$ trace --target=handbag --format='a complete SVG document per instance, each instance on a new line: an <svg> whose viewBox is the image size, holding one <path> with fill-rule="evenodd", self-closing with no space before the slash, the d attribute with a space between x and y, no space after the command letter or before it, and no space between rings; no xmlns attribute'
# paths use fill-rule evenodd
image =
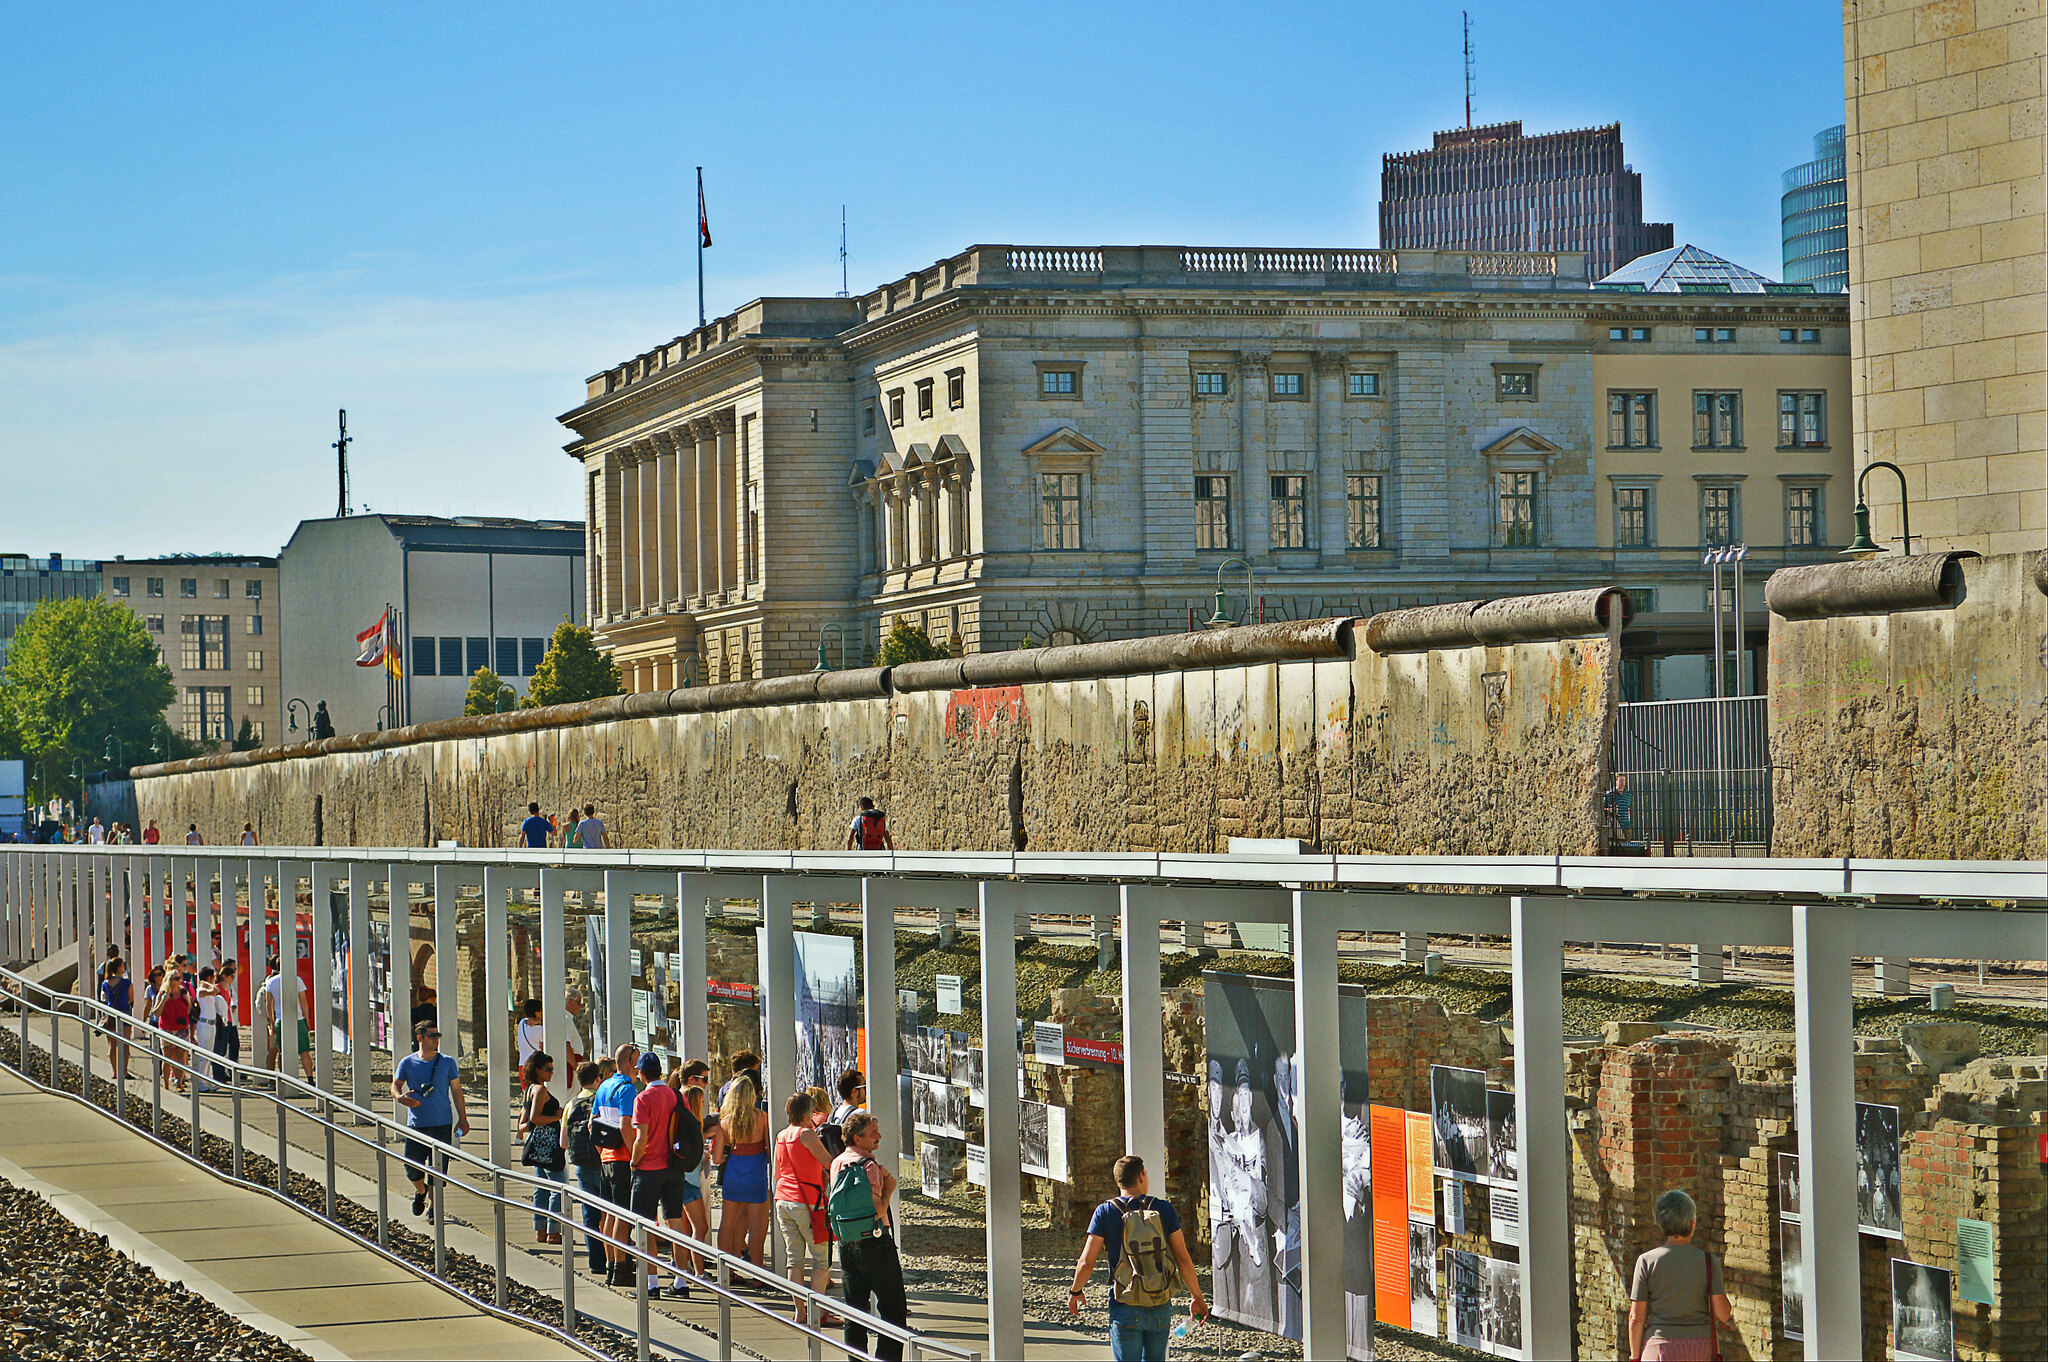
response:
<svg viewBox="0 0 2048 1362"><path fill-rule="evenodd" d="M565 1160L560 1138L559 1121L531 1127L525 1142L520 1161L523 1165L555 1171L563 1171Z"/></svg>

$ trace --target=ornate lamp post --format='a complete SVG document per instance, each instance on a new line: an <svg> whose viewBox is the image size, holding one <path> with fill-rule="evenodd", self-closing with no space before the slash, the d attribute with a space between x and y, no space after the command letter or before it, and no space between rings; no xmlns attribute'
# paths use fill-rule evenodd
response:
<svg viewBox="0 0 2048 1362"><path fill-rule="evenodd" d="M1879 460L1868 464L1857 477L1858 500L1854 510L1854 535L1850 544L1841 551L1842 556L1854 559L1867 559L1889 551L1875 541L1870 536L1870 514L1865 494L1865 485L1871 472L1879 468L1888 469L1897 477L1900 485L1900 503L1902 556L1911 556L1911 541L1907 487L1903 472L1895 463Z"/></svg>
<svg viewBox="0 0 2048 1362"><path fill-rule="evenodd" d="M1247 586L1247 609L1255 595L1254 571L1249 561L1241 557L1233 557L1220 564L1217 570L1215 597L1215 612L1207 622L1207 627L1214 629L1232 627L1236 620L1226 612L1227 597L1223 584L1223 574L1234 565L1241 567L1245 574Z"/></svg>

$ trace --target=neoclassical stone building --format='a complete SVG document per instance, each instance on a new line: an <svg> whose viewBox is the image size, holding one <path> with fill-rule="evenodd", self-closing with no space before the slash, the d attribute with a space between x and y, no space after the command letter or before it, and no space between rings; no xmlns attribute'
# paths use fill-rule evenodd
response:
<svg viewBox="0 0 2048 1362"><path fill-rule="evenodd" d="M1824 420L1847 421L1847 317L1839 295L1618 292L1586 280L1584 256L1421 251L977 247L857 298L763 299L589 379L586 402L563 417L585 476L591 618L635 691L810 670L823 641L833 666L868 656L891 621L905 616L966 651L1154 634L1209 620L1221 571L1226 613L1238 619L1306 617L1615 581L1639 590L1643 616L1705 616L1700 543L1744 538L1758 567L1847 540L1847 436L1827 437Z"/></svg>

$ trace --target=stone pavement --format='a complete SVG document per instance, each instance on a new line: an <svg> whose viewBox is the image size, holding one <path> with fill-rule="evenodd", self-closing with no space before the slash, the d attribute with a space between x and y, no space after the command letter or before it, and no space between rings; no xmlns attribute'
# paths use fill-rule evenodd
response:
<svg viewBox="0 0 2048 1362"><path fill-rule="evenodd" d="M235 1185L191 1165L75 1102L43 1093L9 1071L0 1071L0 1176L46 1197L65 1216L170 1281L177 1281L243 1322L285 1340L316 1358L550 1359L581 1356L564 1344L493 1317L271 1197Z"/></svg>

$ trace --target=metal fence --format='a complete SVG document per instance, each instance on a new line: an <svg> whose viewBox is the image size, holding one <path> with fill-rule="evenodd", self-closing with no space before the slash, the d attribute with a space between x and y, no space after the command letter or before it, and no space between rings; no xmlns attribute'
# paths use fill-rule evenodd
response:
<svg viewBox="0 0 2048 1362"><path fill-rule="evenodd" d="M1772 820L1766 696L1754 696L1624 703L1619 706L1611 756L1612 771L1627 780L1627 796L1606 811L1610 835L1621 841L1674 846L1693 843L1769 846Z"/></svg>

